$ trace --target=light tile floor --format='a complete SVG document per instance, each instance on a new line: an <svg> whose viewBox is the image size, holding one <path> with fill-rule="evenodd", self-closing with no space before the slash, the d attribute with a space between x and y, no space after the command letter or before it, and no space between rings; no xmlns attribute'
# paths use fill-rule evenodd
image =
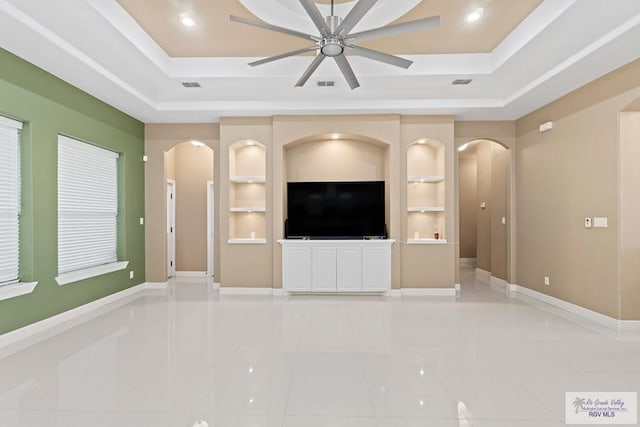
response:
<svg viewBox="0 0 640 427"><path fill-rule="evenodd" d="M253 297L225 296L205 284L176 283L166 292L145 295L128 300L14 353L5 348L0 363L0 427L190 427L200 418L211 426L360 427L563 427L565 391L640 391L640 333L617 333L550 307L513 299L474 280L472 270L462 271L462 293L457 299L336 296Z"/></svg>

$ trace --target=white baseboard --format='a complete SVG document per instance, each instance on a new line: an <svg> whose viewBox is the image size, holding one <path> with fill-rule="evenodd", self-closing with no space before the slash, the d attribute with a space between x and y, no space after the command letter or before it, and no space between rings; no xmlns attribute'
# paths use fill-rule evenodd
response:
<svg viewBox="0 0 640 427"><path fill-rule="evenodd" d="M571 313L588 319L600 324L619 331L640 331L640 321L635 321L619 320L580 306L534 290L515 284L509 284L509 291L517 296L519 294L564 310Z"/></svg>
<svg viewBox="0 0 640 427"><path fill-rule="evenodd" d="M220 295L255 295L270 296L274 295L274 288L242 287L232 287L220 286Z"/></svg>
<svg viewBox="0 0 640 427"><path fill-rule="evenodd" d="M460 266L463 267L476 267L477 265L477 259L475 258L460 258Z"/></svg>
<svg viewBox="0 0 640 427"><path fill-rule="evenodd" d="M204 278L208 277L206 271L176 271L175 273L175 277L187 277Z"/></svg>
<svg viewBox="0 0 640 427"><path fill-rule="evenodd" d="M476 272L475 276L476 280L479 280L488 283L490 283L491 276L491 272L478 268L476 268Z"/></svg>
<svg viewBox="0 0 640 427"><path fill-rule="evenodd" d="M167 288L168 286L168 282L147 282L143 284L144 288L144 289L151 290L162 290Z"/></svg>
<svg viewBox="0 0 640 427"><path fill-rule="evenodd" d="M419 296L456 296L456 287L452 288L403 288L400 290L402 296L412 297Z"/></svg>
<svg viewBox="0 0 640 427"><path fill-rule="evenodd" d="M509 290L509 285L507 281L503 279L492 276L490 276L490 278L489 283L492 289L497 290L503 292L507 292L505 291Z"/></svg>
<svg viewBox="0 0 640 427"><path fill-rule="evenodd" d="M148 283L143 283L80 306L58 314L4 334L0 335L0 349L20 342L27 339L35 337L65 323L83 316L97 313L99 309L143 292L147 289L156 289L158 288L147 287Z"/></svg>

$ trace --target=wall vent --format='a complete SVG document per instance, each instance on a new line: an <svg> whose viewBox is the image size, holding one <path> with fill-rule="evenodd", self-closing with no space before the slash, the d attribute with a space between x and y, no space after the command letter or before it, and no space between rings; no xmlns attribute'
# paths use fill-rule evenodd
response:
<svg viewBox="0 0 640 427"><path fill-rule="evenodd" d="M472 81L472 79L457 79L452 82L452 85L467 85L471 83Z"/></svg>
<svg viewBox="0 0 640 427"><path fill-rule="evenodd" d="M317 86L322 87L332 87L335 85L335 81L317 81Z"/></svg>
<svg viewBox="0 0 640 427"><path fill-rule="evenodd" d="M183 87L188 88L199 88L201 87L200 83L196 82L182 82Z"/></svg>

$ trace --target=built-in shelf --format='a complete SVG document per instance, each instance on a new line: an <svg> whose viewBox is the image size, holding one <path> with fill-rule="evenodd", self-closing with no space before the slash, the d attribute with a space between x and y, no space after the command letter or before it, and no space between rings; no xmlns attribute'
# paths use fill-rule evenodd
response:
<svg viewBox="0 0 640 427"><path fill-rule="evenodd" d="M448 242L443 238L446 230L445 223L446 219L445 210L446 201L445 196L445 148L442 143L424 137L412 143L407 147L407 202L406 229L408 245L442 245ZM440 239L435 239L436 233Z"/></svg>
<svg viewBox="0 0 640 427"><path fill-rule="evenodd" d="M408 182L411 183L439 183L444 181L444 176L435 176L429 175L425 176L415 175L413 176L409 176L408 178Z"/></svg>
<svg viewBox="0 0 640 427"><path fill-rule="evenodd" d="M242 212L247 213L262 212L266 212L266 209L263 207L232 207L231 209L230 207L230 212Z"/></svg>
<svg viewBox="0 0 640 427"><path fill-rule="evenodd" d="M230 182L235 183L263 183L267 182L265 176L234 176L230 177Z"/></svg>
<svg viewBox="0 0 640 427"><path fill-rule="evenodd" d="M266 244L267 242L265 238L253 238L255 239L247 238L245 239L239 238L228 239L228 244Z"/></svg>
<svg viewBox="0 0 640 427"><path fill-rule="evenodd" d="M407 240L407 244L423 244L427 245L434 244L446 244L448 240L444 239L422 238L414 239L416 238L412 238Z"/></svg>
<svg viewBox="0 0 640 427"><path fill-rule="evenodd" d="M408 207L408 212L418 212L422 213L431 212L444 212L446 208L442 207L425 206L421 207L411 206L412 207Z"/></svg>

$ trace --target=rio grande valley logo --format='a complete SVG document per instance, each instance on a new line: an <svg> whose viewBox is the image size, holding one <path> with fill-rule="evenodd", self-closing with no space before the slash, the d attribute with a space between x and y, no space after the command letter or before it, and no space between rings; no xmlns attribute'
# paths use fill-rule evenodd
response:
<svg viewBox="0 0 640 427"><path fill-rule="evenodd" d="M604 425L608 424L637 425L637 392L622 392L612 393L604 392L600 393L586 392L566 392L566 424L597 424Z"/></svg>

